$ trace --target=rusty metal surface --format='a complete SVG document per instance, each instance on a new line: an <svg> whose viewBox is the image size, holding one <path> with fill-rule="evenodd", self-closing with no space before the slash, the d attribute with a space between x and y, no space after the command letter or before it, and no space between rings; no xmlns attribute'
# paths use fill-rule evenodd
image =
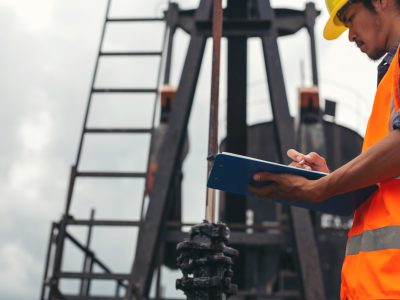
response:
<svg viewBox="0 0 400 300"><path fill-rule="evenodd" d="M207 168L207 174L210 173L213 163L213 158L218 152L218 122L219 100L220 63L220 54L222 31L222 21L223 17L222 0L213 0L213 42L212 61L211 84L210 112L209 123L208 157ZM215 213L215 190L209 188L207 191L205 216L208 221L212 222L216 222Z"/></svg>

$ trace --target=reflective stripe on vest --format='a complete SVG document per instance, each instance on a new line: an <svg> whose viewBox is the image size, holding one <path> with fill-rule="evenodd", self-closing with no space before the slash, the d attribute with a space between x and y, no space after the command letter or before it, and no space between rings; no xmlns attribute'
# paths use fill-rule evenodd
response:
<svg viewBox="0 0 400 300"><path fill-rule="evenodd" d="M392 131L393 131L393 122L398 113L395 104L395 100L393 95L391 96L390 105L390 119L388 124L389 126L389 132Z"/></svg>
<svg viewBox="0 0 400 300"><path fill-rule="evenodd" d="M389 226L373 230L369 230L365 231L361 234L353 236L348 241L346 249L346 255L354 255L360 252L373 251L389 249L400 249L400 226Z"/></svg>

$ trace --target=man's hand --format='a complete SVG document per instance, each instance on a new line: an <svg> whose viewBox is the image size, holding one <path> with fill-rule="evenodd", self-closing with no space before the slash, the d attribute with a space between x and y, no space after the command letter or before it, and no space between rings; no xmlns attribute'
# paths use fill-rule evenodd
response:
<svg viewBox="0 0 400 300"><path fill-rule="evenodd" d="M257 182L265 182L267 186L260 187L256 187L249 185L248 186L249 191L260 197L264 197L272 200L277 199L300 200L311 203L316 203L321 202L320 195L317 185L317 180L309 180L303 177L289 174L278 174L265 172L262 172L254 174L253 179Z"/></svg>
<svg viewBox="0 0 400 300"><path fill-rule="evenodd" d="M289 165L299 168L327 173L331 173L326 163L326 160L316 152L310 152L309 154L305 155L293 149L289 149L286 154L294 161Z"/></svg>

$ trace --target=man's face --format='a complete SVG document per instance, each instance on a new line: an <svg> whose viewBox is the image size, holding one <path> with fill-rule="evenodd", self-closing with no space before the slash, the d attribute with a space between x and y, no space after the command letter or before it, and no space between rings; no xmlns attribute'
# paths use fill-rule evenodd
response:
<svg viewBox="0 0 400 300"><path fill-rule="evenodd" d="M368 9L361 3L357 2L350 5L345 10L340 16L340 18L344 24L349 30L348 37L350 41L355 43L360 50L373 60L376 60L380 58L387 52L385 40L385 34L382 27L381 16L380 14Z"/></svg>

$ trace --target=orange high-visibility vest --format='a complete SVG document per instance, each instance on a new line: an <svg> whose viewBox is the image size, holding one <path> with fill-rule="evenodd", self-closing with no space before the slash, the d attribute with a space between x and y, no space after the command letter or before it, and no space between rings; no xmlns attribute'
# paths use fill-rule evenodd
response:
<svg viewBox="0 0 400 300"><path fill-rule="evenodd" d="M400 299L400 179L393 179L378 183L379 189L365 202L356 210L352 227L349 232L345 258L342 270L341 300L357 300ZM390 133L393 119L399 109L399 68L399 47L387 72L379 84L376 94L363 145L363 151L371 147Z"/></svg>

